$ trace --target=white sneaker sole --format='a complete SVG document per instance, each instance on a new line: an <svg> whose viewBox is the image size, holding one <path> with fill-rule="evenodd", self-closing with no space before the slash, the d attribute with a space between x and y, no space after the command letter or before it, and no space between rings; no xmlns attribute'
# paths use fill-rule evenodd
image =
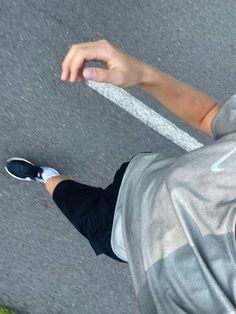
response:
<svg viewBox="0 0 236 314"><path fill-rule="evenodd" d="M16 176L9 172L6 166L5 165L5 169L9 175L18 180L23 181L35 181L37 180L32 180L32 179L28 177L24 179L25 178L20 178ZM24 161L30 164L35 166L36 165L27 160L22 158L21 158L14 157L9 159L8 158L7 163L11 161L18 160ZM38 179L38 182L41 182L41 180L39 181Z"/></svg>

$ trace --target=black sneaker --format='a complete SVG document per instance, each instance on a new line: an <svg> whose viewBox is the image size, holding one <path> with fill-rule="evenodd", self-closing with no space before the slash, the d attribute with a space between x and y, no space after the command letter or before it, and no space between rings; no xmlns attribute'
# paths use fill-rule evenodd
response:
<svg viewBox="0 0 236 314"><path fill-rule="evenodd" d="M13 177L16 179L24 181L36 181L41 183L45 183L42 177L42 172L43 172L42 168L36 165L35 165L27 160L22 158L14 158L7 159L7 163L5 167L6 171Z"/></svg>

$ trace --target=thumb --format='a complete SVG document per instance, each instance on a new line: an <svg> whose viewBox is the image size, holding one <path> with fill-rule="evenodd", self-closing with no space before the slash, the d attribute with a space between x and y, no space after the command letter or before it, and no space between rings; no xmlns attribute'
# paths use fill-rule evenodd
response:
<svg viewBox="0 0 236 314"><path fill-rule="evenodd" d="M91 80L97 82L104 82L108 83L108 70L105 70L101 68L85 68L83 71L83 75L85 80Z"/></svg>

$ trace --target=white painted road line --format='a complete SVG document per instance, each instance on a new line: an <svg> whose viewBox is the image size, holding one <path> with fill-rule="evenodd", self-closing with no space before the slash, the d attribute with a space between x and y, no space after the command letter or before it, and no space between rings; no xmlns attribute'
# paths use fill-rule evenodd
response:
<svg viewBox="0 0 236 314"><path fill-rule="evenodd" d="M144 123L185 150L190 151L198 148L204 146L203 144L199 142L194 138L187 133L177 127L170 121L163 117L130 94L123 89L115 86L111 84L103 83L98 83L91 81L84 82L91 88L110 100L111 101L119 106Z"/></svg>

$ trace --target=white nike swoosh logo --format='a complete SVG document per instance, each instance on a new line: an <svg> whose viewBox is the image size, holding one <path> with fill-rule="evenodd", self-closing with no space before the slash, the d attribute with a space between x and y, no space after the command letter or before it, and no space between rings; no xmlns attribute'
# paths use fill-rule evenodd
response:
<svg viewBox="0 0 236 314"><path fill-rule="evenodd" d="M220 168L220 165L230 156L236 151L236 148L232 150L232 151L225 155L214 163L215 164L212 164L211 168L212 172L219 172L224 170L224 168Z"/></svg>

